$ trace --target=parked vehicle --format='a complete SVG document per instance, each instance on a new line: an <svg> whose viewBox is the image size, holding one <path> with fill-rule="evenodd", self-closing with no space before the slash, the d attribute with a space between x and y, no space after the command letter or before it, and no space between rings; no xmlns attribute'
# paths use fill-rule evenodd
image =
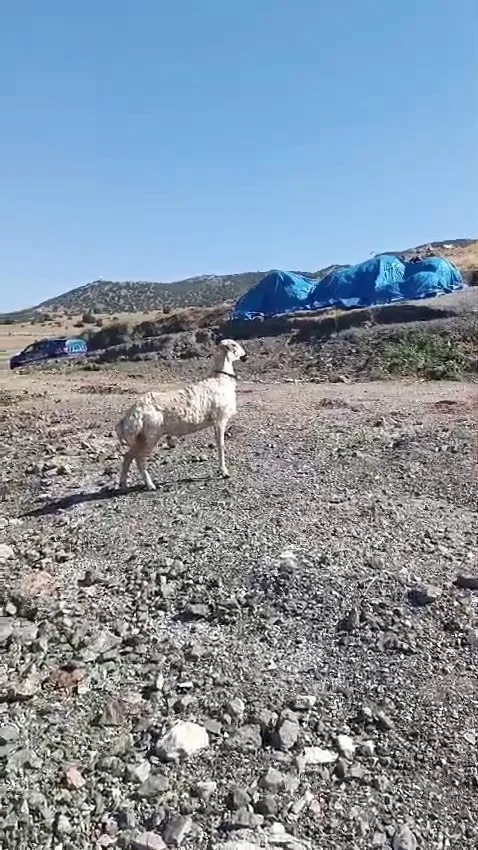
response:
<svg viewBox="0 0 478 850"><path fill-rule="evenodd" d="M52 359L71 358L78 358L86 356L87 352L87 344L83 339L79 338L46 338L35 342L28 346L21 352L13 356L10 360L10 369L47 361Z"/></svg>

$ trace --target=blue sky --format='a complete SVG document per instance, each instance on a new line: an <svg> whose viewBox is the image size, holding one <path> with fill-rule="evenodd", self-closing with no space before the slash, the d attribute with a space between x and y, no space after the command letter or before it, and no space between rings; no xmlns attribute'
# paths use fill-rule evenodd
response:
<svg viewBox="0 0 478 850"><path fill-rule="evenodd" d="M477 53L475 0L401 0L400 4L378 0L293 0L138 0L82 0L81 4L54 0L19 0L3 5L0 44L2 130L0 134L0 311L23 307L96 278L172 280L196 274L277 268L314 270L333 262L356 262L376 251L400 249L430 240L474 235L477 228Z"/></svg>

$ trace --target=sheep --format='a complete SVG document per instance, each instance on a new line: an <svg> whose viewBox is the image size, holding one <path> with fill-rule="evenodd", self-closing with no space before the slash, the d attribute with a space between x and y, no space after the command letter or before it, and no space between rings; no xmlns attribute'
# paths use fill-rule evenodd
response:
<svg viewBox="0 0 478 850"><path fill-rule="evenodd" d="M234 340L226 339L219 342L214 362L213 376L178 390L148 393L136 401L117 424L116 433L121 444L128 446L122 465L119 483L120 490L125 490L130 465L134 459L147 489L151 491L156 489L146 467L146 461L161 436L166 436L171 446L171 438L185 435L209 428L214 429L219 461L220 474L226 478L230 476L225 462L224 437L228 423L236 412L236 377L233 367L234 361L245 361L247 356L243 348Z"/></svg>

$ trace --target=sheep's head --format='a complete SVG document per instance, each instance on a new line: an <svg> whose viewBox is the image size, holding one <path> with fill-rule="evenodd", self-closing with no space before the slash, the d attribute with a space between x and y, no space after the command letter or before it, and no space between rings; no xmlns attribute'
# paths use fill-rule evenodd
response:
<svg viewBox="0 0 478 850"><path fill-rule="evenodd" d="M221 351L231 363L238 360L244 361L247 359L247 355L241 345L234 340L230 339L224 339L219 342L218 347L219 351Z"/></svg>

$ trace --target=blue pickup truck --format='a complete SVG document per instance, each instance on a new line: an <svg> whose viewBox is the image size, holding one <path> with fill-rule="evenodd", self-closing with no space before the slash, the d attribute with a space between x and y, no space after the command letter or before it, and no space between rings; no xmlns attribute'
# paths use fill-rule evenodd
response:
<svg viewBox="0 0 478 850"><path fill-rule="evenodd" d="M10 360L10 368L13 369L23 366L32 365L53 359L72 358L80 358L86 356L87 352L87 344L83 339L79 338L46 338L35 342L28 346L21 352L13 356Z"/></svg>

